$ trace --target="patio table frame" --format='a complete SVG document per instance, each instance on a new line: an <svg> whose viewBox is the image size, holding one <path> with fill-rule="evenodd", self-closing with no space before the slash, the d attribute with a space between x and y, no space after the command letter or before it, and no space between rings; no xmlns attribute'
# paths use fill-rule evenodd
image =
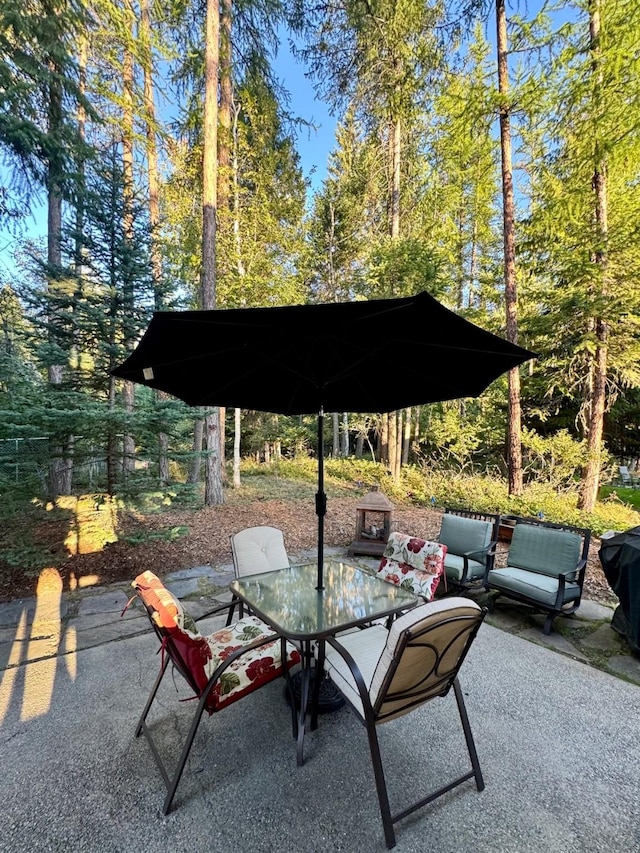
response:
<svg viewBox="0 0 640 853"><path fill-rule="evenodd" d="M412 591L386 582L361 568L341 560L324 559L324 587L317 589L317 566L315 562L296 565L276 571L237 578L230 583L231 593L240 599L278 634L299 645L302 661L300 699L295 730L297 762L301 766L304 761L304 739L308 701L311 697L310 729L316 730L321 677L313 678L313 689L310 694L314 643L318 646L318 669L322 670L325 640L347 630L360 627L374 620L388 618L411 609L419 603L419 598Z"/></svg>

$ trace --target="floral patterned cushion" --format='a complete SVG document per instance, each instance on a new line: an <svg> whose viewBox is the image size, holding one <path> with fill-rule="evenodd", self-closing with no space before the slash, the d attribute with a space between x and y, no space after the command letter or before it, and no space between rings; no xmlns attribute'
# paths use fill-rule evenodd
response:
<svg viewBox="0 0 640 853"><path fill-rule="evenodd" d="M239 699L256 688L272 680L282 674L281 653L281 643L279 638L270 643L258 647L238 657L222 674L211 694L211 698L217 710ZM273 630L256 616L247 616L236 623L215 632L206 638L212 656L203 667L208 677L212 675L217 667L236 650L260 638L273 635ZM300 654L293 645L287 643L286 664L289 668L300 661Z"/></svg>
<svg viewBox="0 0 640 853"><path fill-rule="evenodd" d="M431 600L437 588L444 569L444 561L447 551L446 545L425 540L400 533L391 533L378 569L378 576L386 581L413 591L427 601Z"/></svg>
<svg viewBox="0 0 640 853"><path fill-rule="evenodd" d="M132 584L137 590L140 597L155 610L154 618L159 627L171 628L175 625L196 637L201 635L194 620L177 597L172 594L155 574L150 571L146 571L134 580Z"/></svg>
<svg viewBox="0 0 640 853"><path fill-rule="evenodd" d="M273 630L256 616L249 616L206 637L201 635L179 600L168 591L160 579L148 570L137 577L132 583L142 601L153 610L153 618L161 633L166 635L171 642L163 642L163 648L189 682L194 691L200 696L206 688L210 678L220 664L234 652L260 638L273 636ZM208 695L206 707L209 713L217 711L282 674L281 645L279 638L239 656L222 674ZM287 642L287 668L301 661L299 651Z"/></svg>

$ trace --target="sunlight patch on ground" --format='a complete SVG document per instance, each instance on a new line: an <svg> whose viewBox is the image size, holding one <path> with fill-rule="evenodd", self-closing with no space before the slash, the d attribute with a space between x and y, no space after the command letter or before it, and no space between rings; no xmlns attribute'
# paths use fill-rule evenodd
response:
<svg viewBox="0 0 640 853"><path fill-rule="evenodd" d="M9 657L0 684L0 726L4 721L5 717L10 704L11 697L19 670L18 667L22 659L22 652L23 646L27 639L27 612L25 608L21 615Z"/></svg>
<svg viewBox="0 0 640 853"><path fill-rule="evenodd" d="M65 655L64 660L67 672L72 681L75 681L77 676L77 636L76 629L72 627L67 629L64 638L64 651Z"/></svg>
<svg viewBox="0 0 640 853"><path fill-rule="evenodd" d="M73 591L79 588L88 587L98 585L101 581L100 575L94 574L85 576L77 577L72 570L69 575L69 589Z"/></svg>
<svg viewBox="0 0 640 853"><path fill-rule="evenodd" d="M71 512L71 520L69 530L64 543L70 555L85 554L101 551L107 543L117 541L117 535L115 530L117 521L117 502L107 495L91 495L73 496L65 496L57 498L56 507Z"/></svg>
<svg viewBox="0 0 640 853"><path fill-rule="evenodd" d="M35 613L30 627L27 621L28 611L26 607L22 610L12 646L0 684L0 724L4 721L13 693L19 689L23 691L20 707L20 719L26 721L47 713L51 706L57 667L57 659L61 638L61 602L64 582L56 568L46 568L40 574L36 590ZM23 661L33 661L29 666L21 667Z"/></svg>
<svg viewBox="0 0 640 853"><path fill-rule="evenodd" d="M47 713L51 704L57 666L56 655L60 644L61 634L60 608L63 588L63 581L56 568L48 568L41 571L36 590L36 607L27 654L28 659L43 658L36 667L27 667L25 671L25 679L21 718L25 721Z"/></svg>

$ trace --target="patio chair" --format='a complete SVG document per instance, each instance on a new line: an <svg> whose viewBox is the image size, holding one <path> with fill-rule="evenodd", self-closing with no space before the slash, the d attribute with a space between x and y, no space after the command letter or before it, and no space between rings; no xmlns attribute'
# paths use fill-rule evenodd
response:
<svg viewBox="0 0 640 853"><path fill-rule="evenodd" d="M153 572L147 571L135 578L132 584L147 613L152 626L160 642L161 658L160 670L136 728L136 736L145 735L167 789L163 810L166 815L169 811L204 711L211 716L282 675L290 686L289 669L300 661L298 649L274 634L271 628L255 616L250 616L204 637L181 603ZM146 720L170 662L186 681L197 702L191 725L176 766L171 775L162 759ZM230 608L228 603L205 613L200 620ZM293 734L297 735L297 719L292 711Z"/></svg>
<svg viewBox="0 0 640 853"><path fill-rule="evenodd" d="M629 471L627 466L619 466L619 485L629 488L637 488L640 484L637 478L634 478Z"/></svg>
<svg viewBox="0 0 640 853"><path fill-rule="evenodd" d="M290 563L284 543L284 534L280 529L270 526L256 526L242 530L230 536L233 564L236 577L273 571L289 567ZM243 603L234 597L228 615L227 624L231 624L236 606L238 606L240 618L244 615Z"/></svg>
<svg viewBox="0 0 640 853"><path fill-rule="evenodd" d="M444 570L448 587L454 592L465 590L484 590L487 573L493 568L498 539L500 520L500 514L475 512L470 510L446 508L443 515L438 539L447 549L444 561Z"/></svg>
<svg viewBox="0 0 640 853"><path fill-rule="evenodd" d="M491 611L498 597L503 596L523 603L547 614L543 629L545 636L550 634L553 621L557 616L573 614L579 607L583 589L591 534L589 529L519 517L514 528L505 568L492 568L487 575L486 588L496 593L488 604Z"/></svg>
<svg viewBox="0 0 640 853"><path fill-rule="evenodd" d="M396 844L394 824L454 788L473 778L478 791L484 790L484 783L463 697L458 678L458 672L487 612L468 598L452 597L422 605L395 620L389 630L381 625L374 625L361 631L329 639L318 649L318 666L323 666L351 706L357 717L367 730L379 805L387 846L390 850ZM395 814L391 812L377 731L379 726L413 711L433 699L446 696L453 688L471 765L471 769ZM396 766L394 776L400 776L403 768Z"/></svg>
<svg viewBox="0 0 640 853"><path fill-rule="evenodd" d="M377 571L378 577L386 581L413 591L425 601L431 601L443 575L446 546L440 543L425 540L398 532L392 532L389 537Z"/></svg>

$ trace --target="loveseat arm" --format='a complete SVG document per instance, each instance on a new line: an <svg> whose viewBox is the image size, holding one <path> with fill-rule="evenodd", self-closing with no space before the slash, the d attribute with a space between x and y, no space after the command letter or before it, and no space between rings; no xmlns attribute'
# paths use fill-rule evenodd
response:
<svg viewBox="0 0 640 853"><path fill-rule="evenodd" d="M576 606L580 602L582 595L584 574L586 569L586 559L581 559L578 563L575 569L559 572L557 576L558 580L558 588L555 605L555 610L561 611L564 600L565 587L567 581L574 582L578 585L580 591L576 602Z"/></svg>

